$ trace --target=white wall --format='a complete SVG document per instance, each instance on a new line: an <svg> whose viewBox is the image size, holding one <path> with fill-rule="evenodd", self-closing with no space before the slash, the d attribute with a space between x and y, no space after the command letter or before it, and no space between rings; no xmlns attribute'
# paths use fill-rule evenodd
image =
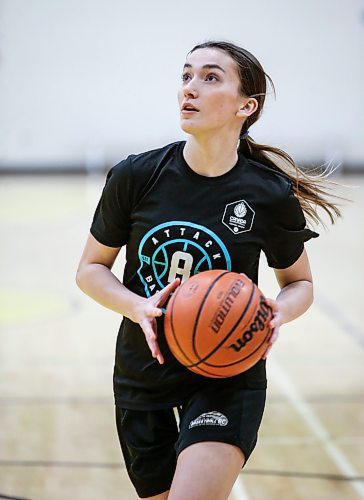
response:
<svg viewBox="0 0 364 500"><path fill-rule="evenodd" d="M282 146L302 162L313 162L331 158L364 167L364 3L360 0L262 0L258 2L233 0L185 0L178 2L159 0L143 0L132 2L120 0L0 0L0 165L33 165L82 164L86 161L113 163L127 154L183 138L183 133L179 130L176 91L180 83L180 74L186 53L194 44L209 38L227 39L243 46L256 55L275 82L278 100L269 97L263 118L251 131L256 140Z"/></svg>

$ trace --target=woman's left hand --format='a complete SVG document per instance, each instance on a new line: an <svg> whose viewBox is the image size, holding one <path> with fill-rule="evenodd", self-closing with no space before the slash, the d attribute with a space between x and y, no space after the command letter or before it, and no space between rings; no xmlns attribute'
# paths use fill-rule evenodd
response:
<svg viewBox="0 0 364 500"><path fill-rule="evenodd" d="M266 298L267 304L271 307L272 311L273 317L269 325L272 330L271 335L269 339L269 344L265 352L262 357L262 359L266 359L273 345L276 341L279 335L279 329L282 324L282 318L276 301L272 299Z"/></svg>

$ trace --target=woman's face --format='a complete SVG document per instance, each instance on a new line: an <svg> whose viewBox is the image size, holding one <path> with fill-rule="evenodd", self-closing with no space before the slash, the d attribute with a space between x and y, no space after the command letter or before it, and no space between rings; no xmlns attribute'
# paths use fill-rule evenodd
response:
<svg viewBox="0 0 364 500"><path fill-rule="evenodd" d="M235 130L240 130L242 123L242 117L238 113L244 102L244 98L239 92L240 82L235 61L224 51L212 48L205 48L196 50L187 56L182 75L182 85L178 92L178 98L180 109L181 128L186 132L197 135L223 128ZM194 109L189 109L191 105Z"/></svg>

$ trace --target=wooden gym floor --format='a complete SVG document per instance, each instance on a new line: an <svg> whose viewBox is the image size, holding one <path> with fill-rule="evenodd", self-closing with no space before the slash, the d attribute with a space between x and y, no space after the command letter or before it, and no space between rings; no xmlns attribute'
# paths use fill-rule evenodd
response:
<svg viewBox="0 0 364 500"><path fill-rule="evenodd" d="M74 284L74 276L94 208L104 181L103 177L53 177L2 177L0 185L0 220L1 234L0 257L0 497L33 500L130 500L136 498L123 466L115 430L112 385L114 346L119 316L102 308L82 294ZM257 448L238 480L231 495L233 500L345 500L364 499L364 329L363 325L364 243L364 177L344 177L338 181L357 186L346 193L355 201L344 208L344 220L307 245L315 278L316 302L305 316L282 328L280 338L268 360L269 396ZM263 258L260 286L267 295L275 295L276 289L271 270L267 269ZM123 265L120 259L114 270L120 273Z"/></svg>

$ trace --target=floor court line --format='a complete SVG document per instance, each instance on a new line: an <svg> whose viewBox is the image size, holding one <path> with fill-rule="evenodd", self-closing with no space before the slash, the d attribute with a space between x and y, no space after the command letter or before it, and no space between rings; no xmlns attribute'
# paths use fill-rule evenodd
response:
<svg viewBox="0 0 364 500"><path fill-rule="evenodd" d="M246 489L244 484L242 478L239 476L234 484L232 491L232 492L229 498L232 500L249 500L249 496Z"/></svg>
<svg viewBox="0 0 364 500"><path fill-rule="evenodd" d="M0 405L43 405L47 406L66 405L82 405L95 404L112 406L114 403L112 397L101 397L97 398L89 397L43 397L21 396L0 396ZM304 399L311 404L319 404L362 403L364 402L364 394L317 394L310 396L308 396ZM270 397L269 404L281 404L285 399L282 395L271 395Z"/></svg>
<svg viewBox="0 0 364 500"><path fill-rule="evenodd" d="M125 464L122 462L96 462L58 461L36 460L6 460L0 459L0 467L6 467L55 468L108 469L125 469ZM364 483L364 476L352 476L328 473L324 473L306 472L290 470L252 469L248 468L241 471L240 473L242 476L247 475L247 476L252 475L273 477L277 476L308 479L335 481L360 481ZM316 437L313 441L317 442Z"/></svg>
<svg viewBox="0 0 364 500"><path fill-rule="evenodd" d="M318 306L330 319L334 321L337 326L348 336L352 338L363 350L364 348L364 332L345 315L341 309L331 302L320 293L315 292L315 302Z"/></svg>
<svg viewBox="0 0 364 500"><path fill-rule="evenodd" d="M276 364L271 358L269 361L269 371L272 378L279 388L285 395L300 416L301 416L326 452L344 476L357 477L359 475L341 451L330 441L330 437L327 431L320 421L303 399L299 392L283 369ZM364 499L364 486L361 482L353 481L349 483L359 496Z"/></svg>
<svg viewBox="0 0 364 500"><path fill-rule="evenodd" d="M346 476L337 474L327 473L320 473L308 472L296 471L274 470L263 470L249 469L242 472L243 475L249 475L277 477L288 477L296 479L307 479L331 481L360 481L364 483L364 476Z"/></svg>
<svg viewBox="0 0 364 500"><path fill-rule="evenodd" d="M32 499L28 499L23 497L19 497L9 496L4 494L0 494L0 499L13 500L30 500Z"/></svg>

